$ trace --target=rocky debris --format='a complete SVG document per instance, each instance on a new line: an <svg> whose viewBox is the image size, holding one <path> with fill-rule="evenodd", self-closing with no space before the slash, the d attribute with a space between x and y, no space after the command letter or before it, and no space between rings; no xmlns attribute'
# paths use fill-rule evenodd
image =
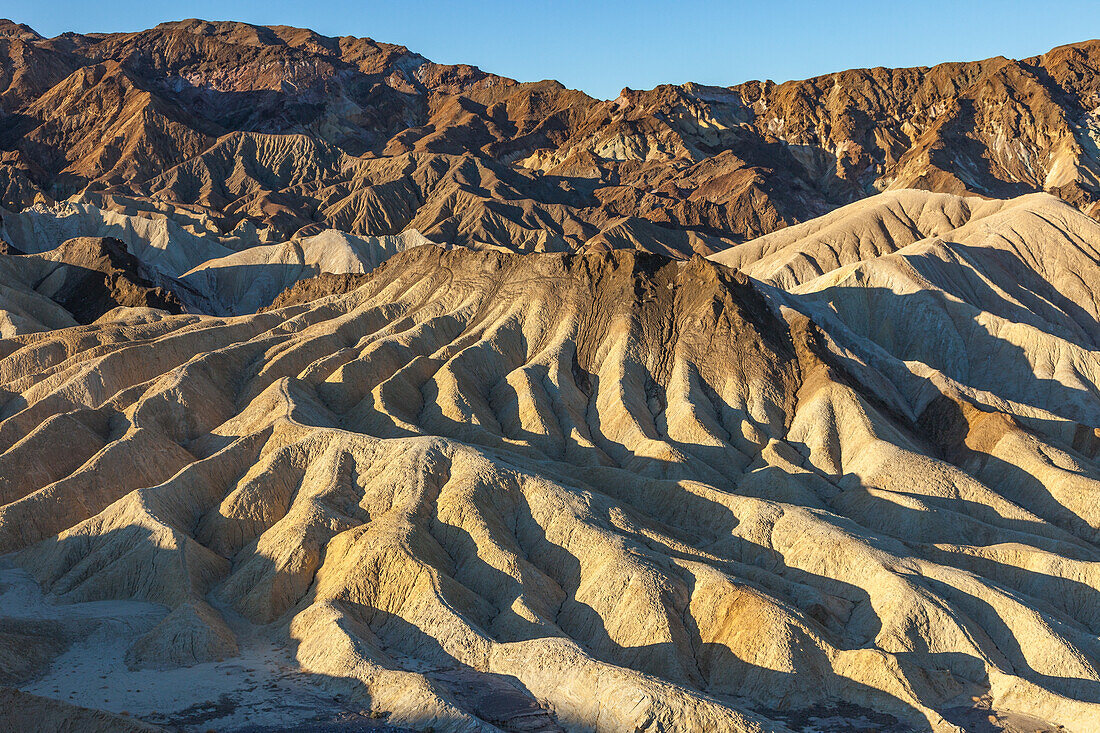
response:
<svg viewBox="0 0 1100 733"><path fill-rule="evenodd" d="M366 274L343 274L323 273L311 278L301 280L278 295L266 310L272 310L301 304L333 295L345 294L359 287L369 280Z"/></svg>

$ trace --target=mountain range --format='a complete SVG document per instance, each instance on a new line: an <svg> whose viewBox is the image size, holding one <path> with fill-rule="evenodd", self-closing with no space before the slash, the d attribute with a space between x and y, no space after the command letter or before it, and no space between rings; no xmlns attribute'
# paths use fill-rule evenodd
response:
<svg viewBox="0 0 1100 733"><path fill-rule="evenodd" d="M1100 166L1096 112L1100 104L1100 42L1077 43L1022 62L1000 58L926 68L853 70L790 83L750 82L726 88L686 85L623 91L616 100L597 100L552 81L521 83L470 66L437 65L406 48L359 38L327 38L303 29L187 20L127 34L64 34L50 40L7 20L0 27L0 205L13 210L79 195L87 202L111 211L157 213L200 228L253 233L267 243L321 226L374 237L414 228L429 238L454 244L493 244L517 251L632 247L674 253L709 252L797 223L884 190L908 188L1005 198L1036 191L1050 192L1089 214L1096 206Z"/></svg>

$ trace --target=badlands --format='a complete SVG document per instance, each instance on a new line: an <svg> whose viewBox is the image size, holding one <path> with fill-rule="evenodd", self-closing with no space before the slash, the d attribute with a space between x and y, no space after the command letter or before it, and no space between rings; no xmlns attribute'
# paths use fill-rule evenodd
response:
<svg viewBox="0 0 1100 733"><path fill-rule="evenodd" d="M661 87L603 103L549 81L526 85L469 67L436 65L401 47L283 27L185 21L134 34L40 36L24 25L0 23L0 730L91 731L929 731L1094 731L1100 728L1100 322L1099 132L1100 42L1083 43L1021 62L1002 59L913 70L860 70L779 85Z"/></svg>

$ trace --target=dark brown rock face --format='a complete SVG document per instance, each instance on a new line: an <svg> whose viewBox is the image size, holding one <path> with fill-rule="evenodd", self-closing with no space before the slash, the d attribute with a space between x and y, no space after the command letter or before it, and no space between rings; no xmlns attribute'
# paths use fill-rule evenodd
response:
<svg viewBox="0 0 1100 733"><path fill-rule="evenodd" d="M361 38L327 38L305 29L186 20L135 33L43 37L8 21L0 34L0 204L12 208L80 192L98 206L119 210L161 209L208 215L226 231L247 220L284 237L311 225L329 226L360 234L388 234L412 227L437 240L461 244L484 242L519 250L576 248L590 242L601 248L639 247L672 254L708 253L889 188L911 187L1003 197L1037 189L1052 192L1091 214L1096 204L1100 167L1094 111L1100 103L1100 42L1084 42L1019 62L1002 58L924 68L852 70L789 83L750 82L726 88L690 84L624 92L615 100L599 101L552 81L521 83L471 67L437 65L403 47Z"/></svg>
<svg viewBox="0 0 1100 733"><path fill-rule="evenodd" d="M347 293L357 288L369 280L369 274L350 273L346 274L322 273L317 276L299 281L279 294L272 303L265 310L273 310L309 302L327 296Z"/></svg>
<svg viewBox="0 0 1100 733"><path fill-rule="evenodd" d="M71 313L79 323L89 323L118 306L154 308L177 314L184 309L177 297L167 289L155 285L139 273L139 262L119 240L108 237L79 237L67 241L51 251L37 255L23 255L28 259L41 260L40 269L48 273L37 285L36 289L52 299Z"/></svg>

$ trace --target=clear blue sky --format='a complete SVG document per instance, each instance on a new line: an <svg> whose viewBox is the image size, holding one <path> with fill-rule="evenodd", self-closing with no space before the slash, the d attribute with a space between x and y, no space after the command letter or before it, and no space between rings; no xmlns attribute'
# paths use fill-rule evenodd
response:
<svg viewBox="0 0 1100 733"><path fill-rule="evenodd" d="M325 35L356 35L404 45L439 63L463 62L524 81L552 78L601 98L616 97L621 87L650 88L660 83L694 81L725 86L752 79L793 80L853 67L931 65L946 60L971 60L1000 55L1016 58L1034 55L1060 44L1100 37L1100 1L918 0L907 2L776 0L753 2L706 0L589 0L519 0L374 2L370 0L245 0L238 2L199 0L0 0L0 14L28 24L48 37L66 31L131 31L150 27L162 21L193 17L309 27Z"/></svg>

